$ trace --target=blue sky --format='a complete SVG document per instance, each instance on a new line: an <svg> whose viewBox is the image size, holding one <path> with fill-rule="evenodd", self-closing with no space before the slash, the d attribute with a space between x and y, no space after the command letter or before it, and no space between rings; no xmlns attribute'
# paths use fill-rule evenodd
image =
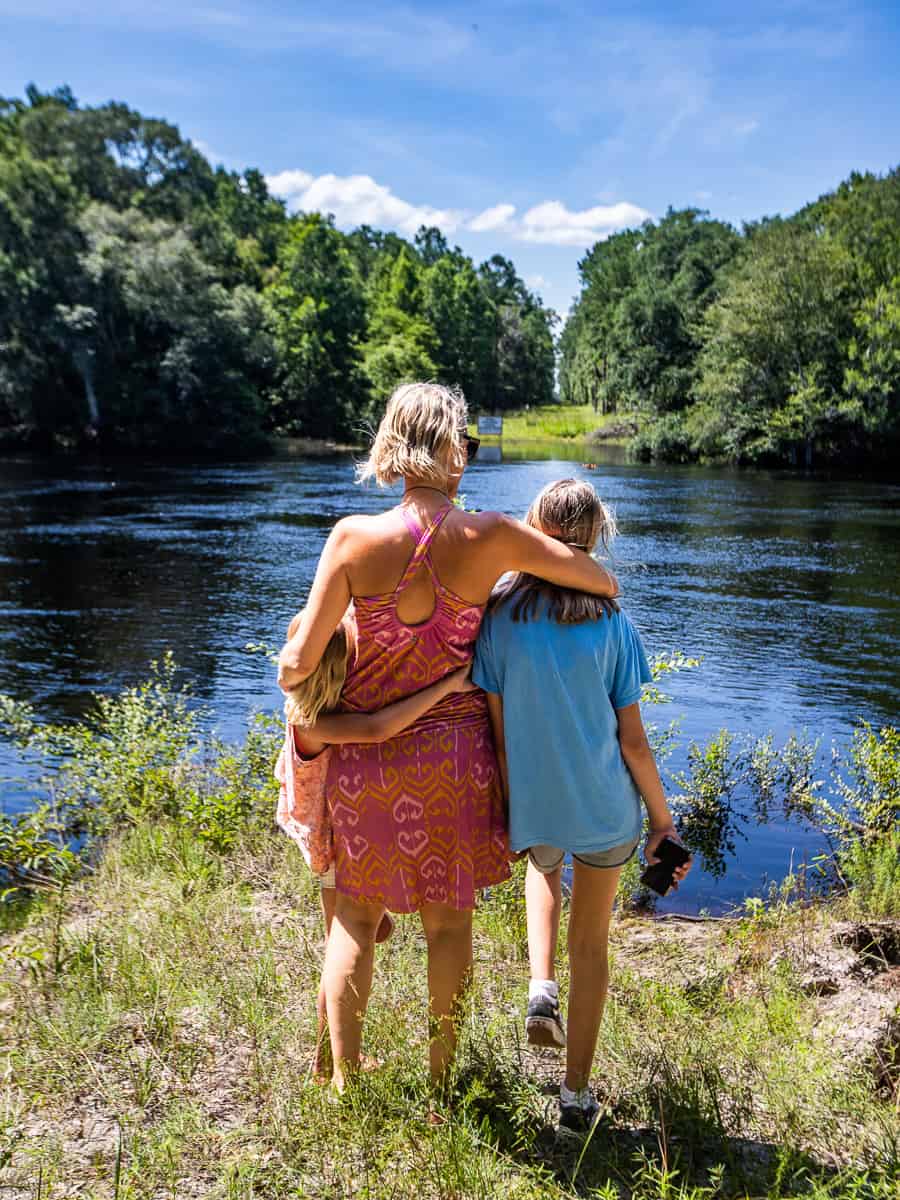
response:
<svg viewBox="0 0 900 1200"><path fill-rule="evenodd" d="M363 221L409 234L422 222L438 224L477 261L497 251L512 257L525 278L562 314L578 287L577 260L596 239L672 206L695 205L732 222L795 209L834 186L853 169L882 172L900 161L900 3L786 0L751 3L546 3L511 0L480 3L279 3L263 0L0 0L0 93L20 96L29 80L48 90L66 81L85 104L120 99L146 113L171 119L210 156L230 167L259 166L292 206L332 210L345 228Z"/></svg>

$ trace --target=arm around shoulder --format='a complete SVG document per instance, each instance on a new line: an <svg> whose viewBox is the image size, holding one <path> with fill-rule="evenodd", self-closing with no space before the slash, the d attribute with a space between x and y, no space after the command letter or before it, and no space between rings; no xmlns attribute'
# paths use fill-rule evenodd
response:
<svg viewBox="0 0 900 1200"><path fill-rule="evenodd" d="M498 514L489 534L496 549L495 559L501 571L518 571L530 574L561 586L611 598L618 594L618 583L615 575L584 551L565 544L503 514Z"/></svg>

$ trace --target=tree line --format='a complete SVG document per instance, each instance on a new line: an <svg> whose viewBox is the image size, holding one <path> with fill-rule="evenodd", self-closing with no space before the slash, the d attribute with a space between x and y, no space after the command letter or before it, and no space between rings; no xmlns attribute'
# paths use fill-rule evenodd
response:
<svg viewBox="0 0 900 1200"><path fill-rule="evenodd" d="M632 446L640 457L793 463L850 462L896 457L900 435L900 168L882 176L855 173L835 190L788 218L767 219L747 225L740 232L696 209L668 210L664 218L597 243L580 263L582 290L560 338L560 392L564 403L592 403L598 411L629 413L638 429Z"/></svg>
<svg viewBox="0 0 900 1200"><path fill-rule="evenodd" d="M395 384L407 379L432 378L462 386L473 410L549 403L554 393L554 316L524 284L512 263L498 254L477 266L435 228L421 228L413 241L364 226L346 234L319 213L289 215L258 171L215 168L174 126L115 103L83 108L66 87L44 94L31 85L24 99L0 99L0 442L179 448L261 443L271 434L350 439L376 417Z"/></svg>

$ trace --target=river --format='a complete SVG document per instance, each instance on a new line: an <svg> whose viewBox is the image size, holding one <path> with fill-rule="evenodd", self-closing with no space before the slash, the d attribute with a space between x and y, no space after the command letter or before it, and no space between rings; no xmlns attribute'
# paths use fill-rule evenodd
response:
<svg viewBox="0 0 900 1200"><path fill-rule="evenodd" d="M353 511L375 512L393 497L355 487L350 457L308 458L285 451L269 461L153 464L0 459L0 690L32 702L50 719L82 712L93 690L112 690L145 677L148 662L169 647L225 736L237 739L252 708L277 709L280 698L265 660L245 652L246 642L280 643L285 625L305 596L323 542L335 519ZM883 482L625 463L617 447L590 451L598 465L585 465L583 451L553 446L492 455L468 470L463 488L468 506L522 514L543 483L568 474L589 478L617 513L621 533L613 554L627 606L651 653L679 649L703 659L699 668L673 678L665 718L680 716L684 737L702 738L720 728L780 736L804 728L826 738L847 736L856 718L896 723L900 710L897 646L900 635L900 486ZM752 827L723 881L712 881L696 870L671 907L717 911L761 887L817 848L816 838L794 826ZM22 804L21 792L7 782L4 804ZM9 770L9 753L0 749L0 775Z"/></svg>

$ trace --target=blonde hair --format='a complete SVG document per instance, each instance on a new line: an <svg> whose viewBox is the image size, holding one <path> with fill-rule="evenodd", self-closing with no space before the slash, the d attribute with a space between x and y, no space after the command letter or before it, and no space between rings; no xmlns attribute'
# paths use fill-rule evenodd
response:
<svg viewBox="0 0 900 1200"><path fill-rule="evenodd" d="M319 663L311 675L286 694L284 708L287 724L310 728L322 712L328 712L337 708L346 678L349 659L353 649L352 633L345 618L337 627L329 640ZM288 633L290 639L299 623L302 612L292 620Z"/></svg>
<svg viewBox="0 0 900 1200"><path fill-rule="evenodd" d="M525 518L526 524L570 546L592 553L599 543L608 550L616 534L615 517L602 502L591 484L570 478L551 483L544 487L532 503ZM546 615L555 622L576 624L598 619L610 610L610 603L599 597L572 589L559 587L529 574L518 573L496 591L491 601L491 607L508 602L513 603L512 620L527 622L531 616L540 614L541 601L546 601Z"/></svg>
<svg viewBox="0 0 900 1200"><path fill-rule="evenodd" d="M460 389L431 382L402 384L392 393L375 436L367 460L358 466L357 479L362 482L374 477L380 486L388 486L408 477L428 479L442 486L446 484L448 473L463 470L467 461L463 437L467 423L467 408L464 396Z"/></svg>

